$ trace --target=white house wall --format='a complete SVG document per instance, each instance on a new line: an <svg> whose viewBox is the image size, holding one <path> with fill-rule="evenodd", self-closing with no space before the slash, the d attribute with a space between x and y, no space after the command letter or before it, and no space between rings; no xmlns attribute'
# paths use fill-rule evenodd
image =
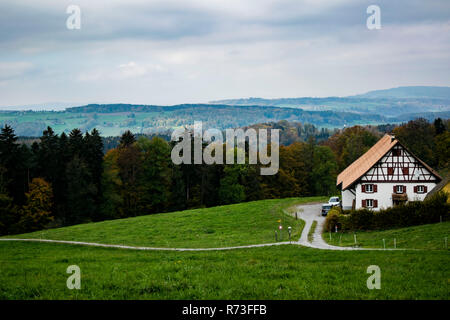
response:
<svg viewBox="0 0 450 320"><path fill-rule="evenodd" d="M356 191L347 189L342 192L342 207L344 210L348 210L352 209L353 200L355 199L355 192Z"/></svg>
<svg viewBox="0 0 450 320"><path fill-rule="evenodd" d="M375 210L385 209L393 206L392 195L394 186L398 185L402 185L406 186L406 194L409 201L423 201L427 193L414 193L414 186L420 185L427 186L428 191L432 190L437 183L407 183L404 182L400 183L373 183L377 185L377 193L363 193L361 187L362 183L356 184L356 209L362 209L362 200L372 199L374 200L378 200L378 207L372 209Z"/></svg>

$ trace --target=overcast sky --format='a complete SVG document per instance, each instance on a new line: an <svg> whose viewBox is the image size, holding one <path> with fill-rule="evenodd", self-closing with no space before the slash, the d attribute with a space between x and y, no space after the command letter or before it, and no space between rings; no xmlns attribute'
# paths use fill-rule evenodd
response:
<svg viewBox="0 0 450 320"><path fill-rule="evenodd" d="M47 103L65 103L76 104L121 102L164 105L203 102L219 99L250 97L270 98L312 96L344 96L366 92L370 90L409 85L450 86L450 0L397 0L393 1L339 0L112 0L1 0L0 5L0 106L37 105ZM67 15L66 8L73 3L81 8L81 30L69 30L66 26ZM381 7L381 30L368 30L366 9L371 3Z"/></svg>

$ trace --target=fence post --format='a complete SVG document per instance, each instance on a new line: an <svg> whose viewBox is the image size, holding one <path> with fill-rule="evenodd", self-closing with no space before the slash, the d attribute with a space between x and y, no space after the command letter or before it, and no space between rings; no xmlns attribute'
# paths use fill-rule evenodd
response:
<svg viewBox="0 0 450 320"><path fill-rule="evenodd" d="M385 243L385 239L383 239L383 248L386 249Z"/></svg>
<svg viewBox="0 0 450 320"><path fill-rule="evenodd" d="M354 233L354 244L356 245L357 244L356 233Z"/></svg>

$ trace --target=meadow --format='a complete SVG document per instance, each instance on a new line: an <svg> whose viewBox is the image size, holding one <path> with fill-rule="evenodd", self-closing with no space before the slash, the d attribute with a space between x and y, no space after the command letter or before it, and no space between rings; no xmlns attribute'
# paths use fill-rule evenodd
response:
<svg viewBox="0 0 450 320"><path fill-rule="evenodd" d="M449 299L449 284L450 260L447 252L429 251L327 251L300 247L296 245L285 245L273 247L206 252L184 252L138 251L42 243L0 242L0 299ZM81 290L69 290L66 286L67 275L66 270L69 265L78 265L81 270ZM381 290L369 290L366 285L369 265L378 265L381 270Z"/></svg>
<svg viewBox="0 0 450 320"><path fill-rule="evenodd" d="M171 251L145 251L49 243L0 241L0 299L238 299L449 299L450 260L447 250L349 251L331 251L302 247L295 244L224 251L175 252ZM293 239L298 239L305 223L286 213L294 211L297 204L325 199L316 197L258 201L233 205L85 224L15 236L19 238L40 238L98 242L102 243L186 248L215 247L274 242L274 230L280 225L293 227ZM69 275L65 272L70 265L78 265L81 271L81 290L69 290L65 284ZM381 290L368 290L366 282L369 276L366 268L375 264L381 268Z"/></svg>
<svg viewBox="0 0 450 320"><path fill-rule="evenodd" d="M287 215L285 211L298 204L314 201L325 201L325 197L295 198L264 200L223 206L149 215L129 218L76 225L62 228L44 230L22 235L6 236L4 237L81 241L108 244L121 244L139 246L190 248L205 248L246 245L275 242L275 232L280 224L284 227L279 240L288 241L288 227L292 226L292 239L299 239L304 223L301 219L296 220L292 215Z"/></svg>
<svg viewBox="0 0 450 320"><path fill-rule="evenodd" d="M323 233L323 239L331 245L344 246L356 246L368 248L394 248L394 244L397 249L413 249L436 250L448 250L448 243L450 232L450 222L444 222L440 223L430 224L389 230L376 231L341 232ZM356 236L356 245L355 242L355 234ZM446 237L447 239L447 246L446 243Z"/></svg>

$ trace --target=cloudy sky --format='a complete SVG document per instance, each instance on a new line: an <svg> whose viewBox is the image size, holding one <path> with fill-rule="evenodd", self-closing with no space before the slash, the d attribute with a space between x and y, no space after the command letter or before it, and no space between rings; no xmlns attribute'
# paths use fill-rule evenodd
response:
<svg viewBox="0 0 450 320"><path fill-rule="evenodd" d="M450 85L450 0L388 0L384 1L348 0L72 0L1 0L0 5L0 107L57 103L61 104L112 103L118 102L167 105L181 103L194 103L226 98L259 97L267 98L313 96L342 96L363 93L370 90L409 85ZM381 30L369 30L366 25L366 9L371 3L381 7ZM81 8L81 30L70 30L66 28L67 8L71 3Z"/></svg>

